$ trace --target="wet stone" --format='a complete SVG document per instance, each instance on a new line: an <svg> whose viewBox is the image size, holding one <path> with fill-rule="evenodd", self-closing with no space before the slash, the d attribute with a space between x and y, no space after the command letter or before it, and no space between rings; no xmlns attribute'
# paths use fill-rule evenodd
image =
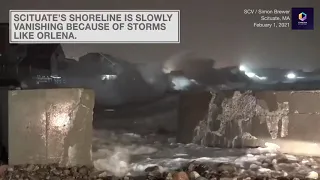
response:
<svg viewBox="0 0 320 180"><path fill-rule="evenodd" d="M79 169L79 173L82 175L87 175L88 173L88 169L86 167L82 167Z"/></svg>
<svg viewBox="0 0 320 180"><path fill-rule="evenodd" d="M151 180L158 179L163 179L165 178L167 174L164 174L162 171L163 168L160 166L153 166L146 168L145 171L147 174L147 178Z"/></svg>
<svg viewBox="0 0 320 180"><path fill-rule="evenodd" d="M146 180L144 179L155 180L197 180L230 179L244 179L248 178L255 179L291 179L295 178L304 179L318 179L318 175L319 171L305 165L305 163L301 163L302 159L297 162L291 157L291 163L283 163L289 161L279 160L274 157L274 159L269 161L260 160L254 161L250 160L246 162L250 165L243 167L238 167L238 164L228 163L199 163L192 162L183 167L178 170L174 171L163 172L165 168L158 166L149 167L144 170L146 175L139 177L133 177L129 174L125 177L119 177L111 176L111 173L104 171L96 171L92 168L86 167L87 166L66 168L55 165L27 165L11 167L13 171L9 171L9 167L7 167L5 179L17 179L42 180L46 179L67 180L79 180L90 179L94 180L99 179L103 180L108 179L112 180L121 179ZM313 162L308 159L308 161L316 166L319 162ZM276 156L282 158L285 156Z"/></svg>
<svg viewBox="0 0 320 180"><path fill-rule="evenodd" d="M5 178L6 179L16 179L43 180L45 179L50 180L52 179L55 180L63 179L63 180L72 178L75 179L88 179L87 175L78 176L76 177L72 174L70 169L65 167L59 167L59 166L55 164L45 165L34 165L30 164L28 165L14 166L12 171L7 171ZM89 168L85 167L86 170L87 168L87 172L89 172Z"/></svg>
<svg viewBox="0 0 320 180"><path fill-rule="evenodd" d="M68 176L69 174L70 176L71 171L68 169L67 169L63 171L64 175Z"/></svg>
<svg viewBox="0 0 320 180"><path fill-rule="evenodd" d="M107 172L102 172L98 174L99 179L100 178L104 178L108 176Z"/></svg>
<svg viewBox="0 0 320 180"><path fill-rule="evenodd" d="M172 175L173 179L174 180L189 180L189 178L186 172L177 172Z"/></svg>
<svg viewBox="0 0 320 180"><path fill-rule="evenodd" d="M284 173L280 171L272 171L270 174L272 178L279 178L284 177Z"/></svg>
<svg viewBox="0 0 320 180"><path fill-rule="evenodd" d="M193 160L192 162L188 163L185 168L182 168L186 171L191 172L195 170L195 168L200 164L196 164Z"/></svg>
<svg viewBox="0 0 320 180"><path fill-rule="evenodd" d="M306 177L306 178L311 179L318 179L319 177L318 173L314 171L310 171L312 172L309 172L307 176Z"/></svg>
<svg viewBox="0 0 320 180"><path fill-rule="evenodd" d="M267 158L263 160L262 163L265 163L272 164L272 159Z"/></svg>
<svg viewBox="0 0 320 180"><path fill-rule="evenodd" d="M71 177L67 177L66 180L75 180L75 178Z"/></svg>
<svg viewBox="0 0 320 180"><path fill-rule="evenodd" d="M26 167L26 171L30 172L34 170L35 169L35 165L31 164Z"/></svg>
<svg viewBox="0 0 320 180"><path fill-rule="evenodd" d="M295 170L296 169L294 165L293 164L279 163L278 165L277 163L276 169L279 170L283 170L287 172L290 172Z"/></svg>
<svg viewBox="0 0 320 180"><path fill-rule="evenodd" d="M290 163L297 162L299 161L299 158L293 155L285 154L287 155L285 155L287 159Z"/></svg>
<svg viewBox="0 0 320 180"><path fill-rule="evenodd" d="M57 169L51 169L51 172L53 175L60 176L62 173L63 172Z"/></svg>
<svg viewBox="0 0 320 180"><path fill-rule="evenodd" d="M11 172L14 171L14 167L8 167L7 171Z"/></svg>
<svg viewBox="0 0 320 180"><path fill-rule="evenodd" d="M147 172L147 179L152 180L160 179L163 178L163 174L161 172L161 168L159 166L155 166L153 167L149 167L145 169L145 172Z"/></svg>
<svg viewBox="0 0 320 180"><path fill-rule="evenodd" d="M53 176L48 178L50 179L48 180L61 180L61 178L57 176Z"/></svg>
<svg viewBox="0 0 320 180"><path fill-rule="evenodd" d="M160 170L159 166L150 166L152 167L148 167L145 169L145 173L146 172L159 171Z"/></svg>
<svg viewBox="0 0 320 180"><path fill-rule="evenodd" d="M33 175L29 175L28 178L31 180L40 180L40 178Z"/></svg>
<svg viewBox="0 0 320 180"><path fill-rule="evenodd" d="M263 163L261 166L261 167L266 168L272 168L274 166L271 164L267 163Z"/></svg>
<svg viewBox="0 0 320 180"><path fill-rule="evenodd" d="M252 170L248 170L245 172L247 176L254 177L256 176L256 172Z"/></svg>
<svg viewBox="0 0 320 180"><path fill-rule="evenodd" d="M219 164L217 168L218 168L218 172L225 172L234 173L236 170L235 166L232 164L226 164L222 163L224 164Z"/></svg>
<svg viewBox="0 0 320 180"><path fill-rule="evenodd" d="M219 180L234 180L234 178L226 177L221 177L223 178L219 178Z"/></svg>
<svg viewBox="0 0 320 180"><path fill-rule="evenodd" d="M165 180L173 180L173 177L172 172L171 174L170 172L166 174Z"/></svg>
<svg viewBox="0 0 320 180"><path fill-rule="evenodd" d="M207 178L201 176L195 171L193 171L189 173L189 176L190 180L207 180Z"/></svg>
<svg viewBox="0 0 320 180"><path fill-rule="evenodd" d="M298 159L296 157L292 156L289 156L281 155L277 157L276 156L277 162L278 163L293 163L298 162Z"/></svg>
<svg viewBox="0 0 320 180"><path fill-rule="evenodd" d="M199 165L195 165L193 168L193 170L197 172L202 176L204 176L205 175L207 170L209 170L209 167L204 164L197 164ZM191 164L190 166L189 166L191 170L192 168Z"/></svg>
<svg viewBox="0 0 320 180"><path fill-rule="evenodd" d="M251 164L249 168L253 170L258 170L260 167L256 164Z"/></svg>
<svg viewBox="0 0 320 180"><path fill-rule="evenodd" d="M8 166L6 165L1 165L0 168L0 178L3 177L8 169Z"/></svg>
<svg viewBox="0 0 320 180"><path fill-rule="evenodd" d="M200 177L201 177L199 173L195 171L193 171L189 173L190 180L194 180Z"/></svg>

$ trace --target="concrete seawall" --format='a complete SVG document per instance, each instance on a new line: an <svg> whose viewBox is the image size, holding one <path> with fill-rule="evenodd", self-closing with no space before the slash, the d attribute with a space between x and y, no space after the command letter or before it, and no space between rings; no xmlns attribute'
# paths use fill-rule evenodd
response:
<svg viewBox="0 0 320 180"><path fill-rule="evenodd" d="M1 136L2 142L8 151L8 162L10 165L30 163L38 163L43 164L54 163L58 163L63 166L68 165L91 165L91 159L92 122L94 102L94 92L90 90L80 89L40 89L36 90L25 90L1 91L1 111L2 131Z"/></svg>
<svg viewBox="0 0 320 180"><path fill-rule="evenodd" d="M186 143L191 142L208 146L223 147L253 147L277 144L282 152L289 153L311 155L320 155L320 135L318 132L320 125L320 91L272 91L248 92L239 92L205 93L199 94L197 98L189 94L182 95L180 103L179 122L180 130L179 134L192 134L192 136L178 136L178 141ZM205 106L205 109L199 108Z"/></svg>

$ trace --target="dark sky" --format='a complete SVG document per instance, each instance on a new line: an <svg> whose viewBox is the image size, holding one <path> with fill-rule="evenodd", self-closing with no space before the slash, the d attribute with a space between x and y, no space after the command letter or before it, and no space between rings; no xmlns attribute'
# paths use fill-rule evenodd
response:
<svg viewBox="0 0 320 180"><path fill-rule="evenodd" d="M181 9L181 44L114 44L96 45L92 44L84 45L77 44L64 46L66 53L69 57L77 57L91 51L100 51L111 54L136 62L162 61L174 54L187 51L192 51L202 55L216 59L219 65L229 65L240 62L248 62L266 66L291 67L295 68L320 66L320 0L241 0L143 0L81 0L12 0L1 3L0 12L0 21L7 22L9 9ZM315 31L292 31L289 29L273 29L253 28L253 23L258 22L260 15L244 15L243 10L247 8L276 9L290 10L293 7L315 7Z"/></svg>

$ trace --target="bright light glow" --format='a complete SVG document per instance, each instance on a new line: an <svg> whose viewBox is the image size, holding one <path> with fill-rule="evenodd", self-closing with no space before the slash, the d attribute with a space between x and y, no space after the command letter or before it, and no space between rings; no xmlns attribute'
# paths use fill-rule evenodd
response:
<svg viewBox="0 0 320 180"><path fill-rule="evenodd" d="M252 72L245 72L245 75L249 77L249 78L253 78L257 80L265 80L268 78L264 76L261 76L261 77Z"/></svg>
<svg viewBox="0 0 320 180"><path fill-rule="evenodd" d="M262 76L264 77L259 77L260 80L266 80L268 78L266 77Z"/></svg>
<svg viewBox="0 0 320 180"><path fill-rule="evenodd" d="M285 76L289 79L295 79L296 78L296 74L292 73L289 73Z"/></svg>
<svg viewBox="0 0 320 180"><path fill-rule="evenodd" d="M161 70L166 74L172 73L170 72L174 70L173 69L168 67L164 68Z"/></svg>
<svg viewBox="0 0 320 180"><path fill-rule="evenodd" d="M101 78L101 80L113 80L117 78L117 75L102 75Z"/></svg>
<svg viewBox="0 0 320 180"><path fill-rule="evenodd" d="M173 88L176 90L187 90L193 83L194 82L188 79L189 78L181 77L173 77L171 81L172 81L173 85Z"/></svg>
<svg viewBox="0 0 320 180"><path fill-rule="evenodd" d="M252 72L245 72L246 75L250 78L252 78L256 76L256 74Z"/></svg>
<svg viewBox="0 0 320 180"><path fill-rule="evenodd" d="M70 122L70 118L69 113L65 112L57 112L59 113L54 113L52 122L51 122L53 126L59 129L60 130L61 130L65 127L68 127L68 125Z"/></svg>
<svg viewBox="0 0 320 180"><path fill-rule="evenodd" d="M247 68L245 66L241 65L239 67L240 72L241 71L246 71Z"/></svg>
<svg viewBox="0 0 320 180"><path fill-rule="evenodd" d="M57 75L51 75L51 78L57 79L61 79L61 77Z"/></svg>
<svg viewBox="0 0 320 180"><path fill-rule="evenodd" d="M192 79L190 79L191 82L198 85L199 84L196 80Z"/></svg>
<svg viewBox="0 0 320 180"><path fill-rule="evenodd" d="M41 115L42 117L42 123L44 124L48 123L50 129L61 131L61 133L65 133L72 125L72 121L74 117L73 118L73 113L70 113L71 110L77 110L75 109L74 108L75 104L72 102L63 102L59 103L55 104L57 105L51 106L48 110L48 111L50 115L49 122L46 122L46 112L45 112ZM41 135L44 136L44 134Z"/></svg>

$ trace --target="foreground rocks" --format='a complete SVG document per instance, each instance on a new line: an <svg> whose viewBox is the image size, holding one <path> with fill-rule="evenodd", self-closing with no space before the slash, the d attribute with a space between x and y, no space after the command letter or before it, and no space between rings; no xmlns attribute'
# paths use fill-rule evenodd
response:
<svg viewBox="0 0 320 180"><path fill-rule="evenodd" d="M301 157L283 154L276 152L278 153L253 154L249 154L239 157L232 162L194 161L189 162L179 169L173 170L169 170L160 166L152 166L145 169L143 176L133 177L128 172L127 176L121 178L113 176L110 172L104 171L98 171L91 167L81 166L83 167L60 167L56 164L46 165L42 165L0 166L0 174L2 179L19 180L76 180L95 179L102 180L107 179L114 180L118 179L129 180L133 179L164 180L221 180L244 179L248 180L253 179L292 179L296 180L305 179L319 179L320 167L320 158L310 157Z"/></svg>
<svg viewBox="0 0 320 180"><path fill-rule="evenodd" d="M56 164L44 165L35 165L29 164L31 165L12 166L12 167L8 166L4 166L2 167L7 169L6 170L2 175L2 179L31 180L64 180L87 179L107 179L111 176L107 174L105 173L107 172L99 172L94 170L94 168L90 167L83 166L81 167L69 167L71 168L64 167L60 167Z"/></svg>
<svg viewBox="0 0 320 180"><path fill-rule="evenodd" d="M167 173L156 173L153 171L149 173L148 179L157 180L155 179L178 180L208 180L221 179L225 180L240 179L283 179L281 180L292 179L296 180L303 179L319 179L320 167L320 159L313 157L302 157L278 153L257 154L257 155L250 154L240 157L231 163L207 162L200 162L194 161L189 163L179 170ZM149 174L159 174L156 177ZM154 168L155 171L163 168Z"/></svg>

